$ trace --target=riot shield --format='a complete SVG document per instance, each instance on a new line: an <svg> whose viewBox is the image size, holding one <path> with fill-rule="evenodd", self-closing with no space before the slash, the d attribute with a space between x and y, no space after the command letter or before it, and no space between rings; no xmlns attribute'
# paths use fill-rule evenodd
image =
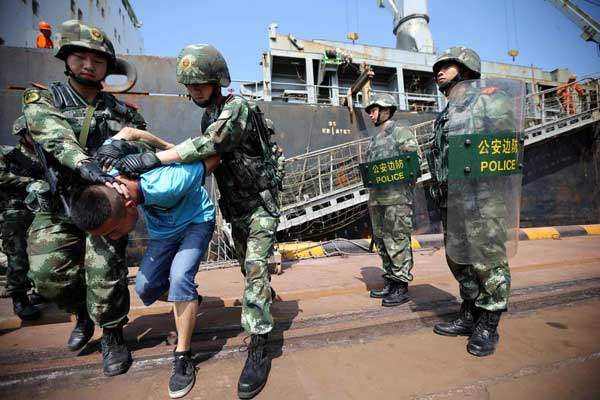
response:
<svg viewBox="0 0 600 400"><path fill-rule="evenodd" d="M461 264L493 264L505 261L516 253L518 242L523 155L524 145L523 136L525 85L521 81L505 79L487 79L461 82L454 87L449 98L448 141L448 192L446 214L441 216L446 219L446 254L455 262Z"/></svg>
<svg viewBox="0 0 600 400"><path fill-rule="evenodd" d="M416 151L401 152L396 156L372 161L359 164L359 168L364 186L370 188L388 188L394 185L405 183L414 183L417 178L420 171L419 166L419 158Z"/></svg>

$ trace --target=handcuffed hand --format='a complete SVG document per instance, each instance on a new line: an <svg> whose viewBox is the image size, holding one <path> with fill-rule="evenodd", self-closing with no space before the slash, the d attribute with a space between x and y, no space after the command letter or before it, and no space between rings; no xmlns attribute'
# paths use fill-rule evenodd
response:
<svg viewBox="0 0 600 400"><path fill-rule="evenodd" d="M138 177L142 174L155 168L163 164L161 162L158 158L155 153L149 152L127 155L115 163L115 167L124 175L134 178Z"/></svg>
<svg viewBox="0 0 600 400"><path fill-rule="evenodd" d="M108 169L114 167L118 160L119 160L127 155L135 153L138 151L136 147L124 140L113 140L111 143L100 146L97 151L95 156L101 168Z"/></svg>

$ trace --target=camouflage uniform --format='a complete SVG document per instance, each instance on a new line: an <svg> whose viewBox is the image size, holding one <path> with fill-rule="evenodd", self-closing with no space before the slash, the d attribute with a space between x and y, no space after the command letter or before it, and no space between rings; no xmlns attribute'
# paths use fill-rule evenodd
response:
<svg viewBox="0 0 600 400"><path fill-rule="evenodd" d="M105 328L114 328L124 321L129 310L129 293L127 285L127 268L125 264L127 237L114 241L107 238L87 235L76 227L63 213L60 201L55 196L36 215L31 227L28 243L31 269L29 275L34 282L39 293L69 311L75 311L87 303L87 310L95 324ZM68 83L64 84L54 83L50 89L34 87L25 90L23 110L30 135L35 142L39 143L61 174L61 182L66 184L68 194L77 190L77 177L74 171L82 161L91 161L97 149L104 141L126 126L145 129L145 121L135 108L119 101L112 94L101 92L91 105ZM63 24L57 57L65 60L70 46L99 51L114 56L112 45L98 29L73 20ZM87 114L91 116L87 138L81 138Z"/></svg>
<svg viewBox="0 0 600 400"><path fill-rule="evenodd" d="M6 294L21 292L25 293L31 288L31 284L27 276L29 265L27 253L27 231L34 217L33 213L27 208L24 201L26 196L26 186L36 178L40 171L31 170L11 160L11 154L17 151L29 160L39 169L34 156L20 149L20 145L16 147L8 146L0 146L0 207L2 211L0 215L0 237L2 241L2 251L7 255Z"/></svg>
<svg viewBox="0 0 600 400"><path fill-rule="evenodd" d="M369 189L369 205L374 243L382 260L384 272L383 278L392 281L410 282L413 278L411 271L413 264L411 241L414 189L414 183L391 185L380 187L373 187ZM367 161L369 162L398 156L401 152L417 151L418 145L413 133L407 128L399 126L393 121L373 137L367 150Z"/></svg>
<svg viewBox="0 0 600 400"><path fill-rule="evenodd" d="M455 209L450 202L473 202L486 205L480 208L480 212L486 213L485 226L472 227L469 223L469 215L464 215L464 226L455 229L465 229L469 234L469 247L480 250L483 254L488 253L498 259L498 254L504 254L501 261L492 263L462 264L455 262L446 253L446 258L452 273L459 284L461 298L474 303L476 307L490 311L503 311L507 309L511 280L510 271L503 244L506 237L505 229L498 222L506 212L506 206L500 197L493 194L503 189L492 184L480 186L474 191L466 191L460 196L448 198L448 163L449 143L448 134L450 126L458 121L465 125L463 129L481 132L514 131L514 118L510 117L512 108L509 97L500 90L491 91L478 89L475 85L471 85L463 96L465 103L451 109L448 105L435 121L433 146L428 155L429 168L432 173L432 195L437 201L441 209L446 250L451 245L459 245L450 241L459 239L447 234L448 226L448 208ZM459 114L461 109L465 110L470 109L470 114L467 118ZM451 60L451 50L446 52ZM443 59L445 53L439 58Z"/></svg>
<svg viewBox="0 0 600 400"><path fill-rule="evenodd" d="M234 246L245 277L242 314L242 327L251 334L265 334L273 329L273 319L271 313L272 296L267 261L273 250L279 217L278 191L277 184L272 184L274 178L265 167L264 153L255 119L246 100L237 96L229 96L223 104L207 109L203 116L201 127L203 133L176 146L176 150L183 162L190 162L206 158L215 154L221 154L222 164L214 171L221 197L218 203L225 219L231 223ZM212 46L194 45L185 48L178 57L177 78L181 84L198 84L205 83L197 66L203 62L201 58L222 60L223 66L220 70L211 72L219 86L229 86L229 75L223 57ZM265 177L266 182L260 182Z"/></svg>

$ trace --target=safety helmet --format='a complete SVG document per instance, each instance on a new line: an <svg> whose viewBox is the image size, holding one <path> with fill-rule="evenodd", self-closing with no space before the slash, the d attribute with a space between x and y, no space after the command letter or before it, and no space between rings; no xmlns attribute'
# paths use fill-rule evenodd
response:
<svg viewBox="0 0 600 400"><path fill-rule="evenodd" d="M577 80L577 75L575 74L571 74L569 77L569 81L573 81Z"/></svg>
<svg viewBox="0 0 600 400"><path fill-rule="evenodd" d="M479 78L481 75L481 60L477 53L473 50L466 47L461 46L450 48L441 53L438 57L432 68L435 75L436 75L443 64L450 62L454 62L469 70L475 74L474 78Z"/></svg>
<svg viewBox="0 0 600 400"><path fill-rule="evenodd" d="M112 42L108 39L103 31L96 27L82 22L78 20L68 20L62 24L59 31L58 44L55 56L62 60L66 60L69 54L77 50L92 51L98 52L106 56L109 61L109 70L114 66L116 59L115 51Z"/></svg>
<svg viewBox="0 0 600 400"><path fill-rule="evenodd" d="M18 136L22 135L27 129L26 121L24 115L19 116L14 122L12 126L12 134Z"/></svg>
<svg viewBox="0 0 600 400"><path fill-rule="evenodd" d="M51 31L52 29L50 24L45 21L40 21L38 24L38 29L41 30L47 30Z"/></svg>
<svg viewBox="0 0 600 400"><path fill-rule="evenodd" d="M365 113L369 113L371 109L375 106L390 108L391 112L390 116L393 115L397 108L394 99L391 94L385 93L380 93L372 96L369 102L365 108Z"/></svg>
<svg viewBox="0 0 600 400"><path fill-rule="evenodd" d="M190 84L214 84L223 87L230 86L231 80L226 61L220 52L214 47L210 45L200 44L196 44L187 46L181 50L177 60L176 76L177 82L185 85Z"/></svg>

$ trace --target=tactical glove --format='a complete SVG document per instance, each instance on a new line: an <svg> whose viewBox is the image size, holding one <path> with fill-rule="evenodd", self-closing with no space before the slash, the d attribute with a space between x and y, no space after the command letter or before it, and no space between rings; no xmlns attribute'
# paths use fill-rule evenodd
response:
<svg viewBox="0 0 600 400"><path fill-rule="evenodd" d="M155 168L163 164L161 162L158 158L155 153L149 152L144 152L146 153L128 155L118 161L115 165L118 170L123 174L130 177L137 178L142 174Z"/></svg>
<svg viewBox="0 0 600 400"><path fill-rule="evenodd" d="M113 183L117 182L115 178L103 172L95 163L89 162L83 162L77 167L76 171L82 179L88 183L93 184L98 184Z"/></svg>
<svg viewBox="0 0 600 400"><path fill-rule="evenodd" d="M115 166L116 162L127 155L137 153L138 149L133 145L124 140L115 140L110 143L100 146L98 149L95 156L101 168L102 167L110 168Z"/></svg>

